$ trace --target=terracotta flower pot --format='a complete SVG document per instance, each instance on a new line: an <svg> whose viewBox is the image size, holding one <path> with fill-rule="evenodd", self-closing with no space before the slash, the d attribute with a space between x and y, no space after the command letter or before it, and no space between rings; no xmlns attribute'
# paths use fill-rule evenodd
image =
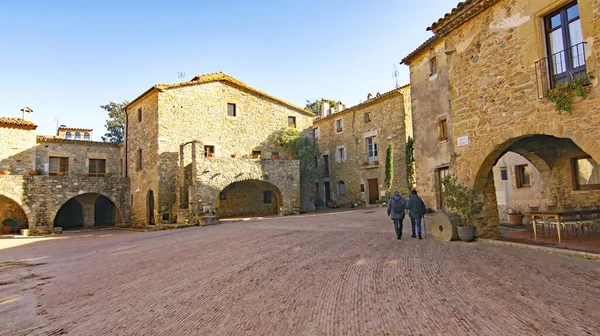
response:
<svg viewBox="0 0 600 336"><path fill-rule="evenodd" d="M367 166L368 164L368 162L363 162L362 161L361 166Z"/></svg>
<svg viewBox="0 0 600 336"><path fill-rule="evenodd" d="M521 214L509 214L509 225L513 226L517 226L522 225L523 219L523 215Z"/></svg>
<svg viewBox="0 0 600 336"><path fill-rule="evenodd" d="M57 176L65 176L65 173L63 172L57 172Z"/></svg>
<svg viewBox="0 0 600 336"><path fill-rule="evenodd" d="M231 158L235 158L236 156L236 154L231 154Z"/></svg>
<svg viewBox="0 0 600 336"><path fill-rule="evenodd" d="M89 177L89 173L82 173L82 177Z"/></svg>
<svg viewBox="0 0 600 336"><path fill-rule="evenodd" d="M373 160L372 165L379 165L379 161L374 161Z"/></svg>
<svg viewBox="0 0 600 336"><path fill-rule="evenodd" d="M272 159L275 160L279 159L279 155L272 155Z"/></svg>
<svg viewBox="0 0 600 336"><path fill-rule="evenodd" d="M12 227L7 225L3 225L3 233L6 234L10 234L12 231Z"/></svg>
<svg viewBox="0 0 600 336"><path fill-rule="evenodd" d="M0 170L0 175L9 175L10 173L10 171L8 170Z"/></svg>
<svg viewBox="0 0 600 336"><path fill-rule="evenodd" d="M107 178L112 176L112 173L106 173L105 172L104 177L108 177Z"/></svg>
<svg viewBox="0 0 600 336"><path fill-rule="evenodd" d="M33 176L38 175L36 171L30 171L29 170L28 175Z"/></svg>
<svg viewBox="0 0 600 336"><path fill-rule="evenodd" d="M207 156L212 158L213 156L214 158L214 153L208 153L208 155Z"/></svg>
<svg viewBox="0 0 600 336"><path fill-rule="evenodd" d="M472 242L475 238L475 227L473 226L457 226L458 235L460 240L466 242Z"/></svg>
<svg viewBox="0 0 600 336"><path fill-rule="evenodd" d="M252 158L255 159L259 159L260 157L260 155L252 155Z"/></svg>

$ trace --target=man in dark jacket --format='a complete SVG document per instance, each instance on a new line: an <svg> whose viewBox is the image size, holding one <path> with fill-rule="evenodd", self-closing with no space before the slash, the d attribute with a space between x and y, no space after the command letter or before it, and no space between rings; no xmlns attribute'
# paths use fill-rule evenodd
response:
<svg viewBox="0 0 600 336"><path fill-rule="evenodd" d="M409 215L411 221L412 233L412 238L415 238L415 226L417 227L418 237L420 239L422 239L421 234L421 221L426 211L426 207L422 199L418 197L416 190L412 190L410 198L406 207L410 210Z"/></svg>
<svg viewBox="0 0 600 336"><path fill-rule="evenodd" d="M403 224L402 223L404 219L405 215L406 201L400 196L398 191L396 189L393 193L393 197L389 199L387 206L387 211L388 217L392 219L397 237L397 239L401 239L402 233Z"/></svg>

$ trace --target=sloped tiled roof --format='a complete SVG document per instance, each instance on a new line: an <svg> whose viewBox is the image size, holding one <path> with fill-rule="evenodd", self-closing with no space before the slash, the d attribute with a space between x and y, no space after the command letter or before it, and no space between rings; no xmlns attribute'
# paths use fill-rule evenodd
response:
<svg viewBox="0 0 600 336"><path fill-rule="evenodd" d="M67 130L84 131L89 131L87 132L93 131L93 129L87 128L68 127L59 127L58 130Z"/></svg>
<svg viewBox="0 0 600 336"><path fill-rule="evenodd" d="M38 127L35 123L18 118L12 118L0 117L0 127L9 127L20 128L31 129L35 129Z"/></svg>
<svg viewBox="0 0 600 336"><path fill-rule="evenodd" d="M401 64L404 64L409 65L410 62L423 51L427 49L437 41L439 37L436 35L434 35L427 40L418 47L408 55L402 59Z"/></svg>
<svg viewBox="0 0 600 336"><path fill-rule="evenodd" d="M157 84L152 87L127 105L126 108L127 108L149 93L155 90L161 91L181 87L208 83L213 82L224 82L231 85L245 90L267 99L271 100L310 116L315 116L312 111L302 108L251 87L240 81L222 72L214 73L196 76L189 81L173 84Z"/></svg>
<svg viewBox="0 0 600 336"><path fill-rule="evenodd" d="M120 142L115 143L113 142L87 141L89 140L74 140L61 138L53 136L45 136L37 135L36 139L38 143L44 142L59 143L64 143L80 145L84 146L88 145L107 146L118 146L123 144Z"/></svg>
<svg viewBox="0 0 600 336"><path fill-rule="evenodd" d="M361 103L348 108L336 113L332 113L331 115L322 117L314 121L315 124L323 120L328 120L336 117L340 115L366 107L377 103L385 99L393 97L402 94L402 90L410 86L410 83L403 86L392 90L391 90L373 98Z"/></svg>
<svg viewBox="0 0 600 336"><path fill-rule="evenodd" d="M426 30L430 30L439 35L444 35L453 30L454 29L499 1L500 0L465 0L457 4L455 8L452 9L450 13L447 13L435 22Z"/></svg>

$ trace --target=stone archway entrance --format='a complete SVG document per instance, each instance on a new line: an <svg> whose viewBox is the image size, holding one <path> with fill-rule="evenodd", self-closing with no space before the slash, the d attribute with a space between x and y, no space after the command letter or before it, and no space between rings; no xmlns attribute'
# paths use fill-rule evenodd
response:
<svg viewBox="0 0 600 336"><path fill-rule="evenodd" d="M28 219L26 214L21 206L17 202L6 196L0 195L0 225L10 227L11 233L19 233L20 229L24 229L28 228Z"/></svg>
<svg viewBox="0 0 600 336"><path fill-rule="evenodd" d="M572 204L586 205L598 202L600 195L600 183L594 185L594 180L588 180L582 179L577 168L578 159L594 160L570 139L544 135L528 135L522 137L511 139L500 145L484 159L476 175L474 187L483 194L483 211L477 215L478 236L497 235L500 221L497 196L497 188L492 167L502 165L500 159L510 152L516 153L526 161L521 164L517 164L505 168L510 169L511 177L510 186L518 192L525 192L530 189L538 196L520 205L522 212L527 212L529 206L544 206L546 202L560 206L567 203ZM536 169L536 175L524 176L528 173L526 165ZM579 181L583 181L583 187ZM587 183L592 181L591 186Z"/></svg>
<svg viewBox="0 0 600 336"><path fill-rule="evenodd" d="M278 214L282 203L282 196L278 188L272 184L264 181L254 180L247 180L230 184L221 191L217 203L217 216L222 218L249 215L269 215Z"/></svg>
<svg viewBox="0 0 600 336"><path fill-rule="evenodd" d="M107 197L97 193L88 193L86 194L78 195L70 199L61 206L54 219L54 227L63 227L63 230L68 230L84 228L113 226L122 221L122 217L120 211L113 201Z"/></svg>

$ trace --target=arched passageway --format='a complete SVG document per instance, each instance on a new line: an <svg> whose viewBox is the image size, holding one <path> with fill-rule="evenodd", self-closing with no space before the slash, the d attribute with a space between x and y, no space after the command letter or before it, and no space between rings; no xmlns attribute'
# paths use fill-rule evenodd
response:
<svg viewBox="0 0 600 336"><path fill-rule="evenodd" d="M88 193L73 197L63 204L57 212L54 221L54 227L63 227L63 230L69 230L83 228L101 227L112 226L122 221L122 215L117 205L106 196L96 193Z"/></svg>
<svg viewBox="0 0 600 336"><path fill-rule="evenodd" d="M282 197L278 188L274 185L268 182L256 180L247 180L233 183L224 188L220 193L217 202L217 216L222 217L229 217L249 215L267 215L278 214L279 210L282 205Z"/></svg>
<svg viewBox="0 0 600 336"><path fill-rule="evenodd" d="M17 202L6 196L0 195L0 224L3 226L10 227L10 233L19 233L20 229L24 229L28 228L28 219L26 214L22 208Z"/></svg>
<svg viewBox="0 0 600 336"><path fill-rule="evenodd" d="M514 192L533 195L519 205L522 212L527 213L530 206L544 206L548 204L553 204L559 207L564 204L589 205L600 201L600 173L594 173L597 169L589 169L599 166L590 156L570 139L544 135L529 135L509 140L497 146L493 152L489 153L479 168L475 180L474 187L483 194L483 211L477 215L479 231L477 235L488 235L497 231L497 227L500 221L498 202L498 188L495 183L500 179L494 176L493 166L501 167L503 163L500 159L510 152L516 153L523 161L512 165L504 164L509 179L507 183ZM585 161L585 166L579 161Z"/></svg>

